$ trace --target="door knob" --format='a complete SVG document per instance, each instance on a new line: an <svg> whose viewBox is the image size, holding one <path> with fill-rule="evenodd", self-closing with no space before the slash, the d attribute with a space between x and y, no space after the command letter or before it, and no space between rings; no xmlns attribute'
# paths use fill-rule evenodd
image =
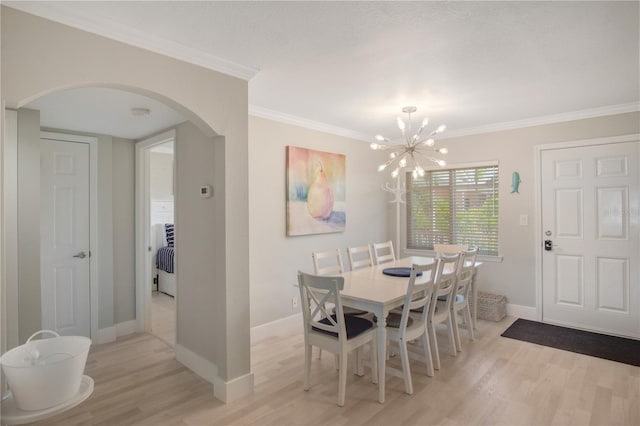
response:
<svg viewBox="0 0 640 426"><path fill-rule="evenodd" d="M82 251L72 257L77 258L83 259L87 256L85 252L83 251Z"/></svg>
<svg viewBox="0 0 640 426"><path fill-rule="evenodd" d="M553 246L553 244L551 240L545 240L544 243L544 249L547 251L551 251Z"/></svg>

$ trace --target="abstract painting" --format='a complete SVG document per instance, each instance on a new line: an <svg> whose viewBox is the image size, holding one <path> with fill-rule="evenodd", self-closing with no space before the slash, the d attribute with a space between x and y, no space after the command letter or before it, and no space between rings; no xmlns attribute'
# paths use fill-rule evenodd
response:
<svg viewBox="0 0 640 426"><path fill-rule="evenodd" d="M344 231L346 222L345 199L345 155L297 147L287 146L287 159L286 163L287 181L287 235L291 236L340 232Z"/></svg>

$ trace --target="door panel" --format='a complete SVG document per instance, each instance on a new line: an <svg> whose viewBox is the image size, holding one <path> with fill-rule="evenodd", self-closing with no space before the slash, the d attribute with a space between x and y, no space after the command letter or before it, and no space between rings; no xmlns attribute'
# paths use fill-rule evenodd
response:
<svg viewBox="0 0 640 426"><path fill-rule="evenodd" d="M629 282L628 275L629 263L627 259L598 257L597 262L597 292L598 300L597 307L601 310L611 310L626 313L628 310L629 302L628 298L629 290Z"/></svg>
<svg viewBox="0 0 640 426"><path fill-rule="evenodd" d="M558 255L556 260L557 264L556 269L556 304L565 304L579 306L583 306L584 302L583 260L582 256L568 255Z"/></svg>
<svg viewBox="0 0 640 426"><path fill-rule="evenodd" d="M543 321L631 337L640 338L640 227L639 223L640 195L640 142L623 143L548 150L542 152L541 172L542 190L542 222L543 240L551 240L551 250L543 250L542 262Z"/></svg>
<svg viewBox="0 0 640 426"><path fill-rule="evenodd" d="M90 337L90 272L89 247L89 144L83 143L48 140L42 139L41 144L41 263L42 324L44 328L54 330L63 335L80 335Z"/></svg>

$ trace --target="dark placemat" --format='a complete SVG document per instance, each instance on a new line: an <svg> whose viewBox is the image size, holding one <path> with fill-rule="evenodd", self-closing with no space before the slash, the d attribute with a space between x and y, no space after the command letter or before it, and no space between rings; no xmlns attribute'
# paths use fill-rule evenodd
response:
<svg viewBox="0 0 640 426"><path fill-rule="evenodd" d="M411 271L411 267L391 267L383 270L383 274L396 277L410 277ZM420 276L424 273L421 272L417 272L416 276Z"/></svg>
<svg viewBox="0 0 640 426"><path fill-rule="evenodd" d="M564 350L636 366L640 366L640 341L636 340L613 336L574 329L522 319L517 319L501 336Z"/></svg>

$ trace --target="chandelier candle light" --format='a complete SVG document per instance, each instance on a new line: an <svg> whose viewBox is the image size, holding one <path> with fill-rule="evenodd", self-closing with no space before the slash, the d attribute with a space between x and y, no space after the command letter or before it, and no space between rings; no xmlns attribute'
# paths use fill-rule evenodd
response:
<svg viewBox="0 0 640 426"><path fill-rule="evenodd" d="M417 111L416 106L407 106L401 110L409 116L406 122L400 117L397 118L397 123L400 130L405 138L405 142L399 145L395 144L389 139L381 135L375 135L376 142L370 144L371 149L376 150L390 150L389 159L378 167L378 171L382 172L389 167L394 167L390 175L395 179L399 176L400 170L406 168L410 160L411 162L413 179L424 176L425 170L420 164L419 160L425 160L433 162L442 167L446 166L446 162L440 158L433 157L431 153L447 154L447 148L435 148L435 142L434 137L445 130L446 126L442 124L426 136L422 135L428 123L428 118L424 118L419 128L415 134L412 134L412 129L411 114Z"/></svg>

